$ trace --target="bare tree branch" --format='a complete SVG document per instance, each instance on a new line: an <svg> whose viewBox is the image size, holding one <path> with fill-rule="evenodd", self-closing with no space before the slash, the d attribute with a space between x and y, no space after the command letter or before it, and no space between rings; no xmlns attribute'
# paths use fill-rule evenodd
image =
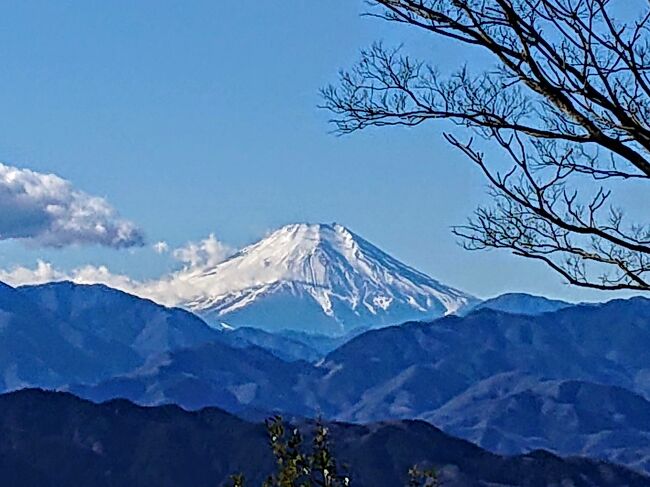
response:
<svg viewBox="0 0 650 487"><path fill-rule="evenodd" d="M469 249L505 248L520 256L542 261L574 285L605 290L650 290L650 227L647 222L634 223L625 218L625 211L616 204L616 196L632 183L647 190L650 173L650 11L640 12L635 21L625 23L617 20L607 0L375 0L368 15L417 28L429 34L485 51L495 62L495 68L474 75L464 66L444 78L433 65L411 58L400 49L389 49L378 43L361 52L361 61L350 70L341 72L338 85L322 89L324 105L333 115L332 122L341 135L370 127L401 125L412 126L444 118L477 135L464 143L455 134L445 134L447 141L481 169L492 189L493 207L479 208L467 224L453 229ZM650 210L650 194L644 192L638 208ZM480 145L491 145L488 157Z"/></svg>

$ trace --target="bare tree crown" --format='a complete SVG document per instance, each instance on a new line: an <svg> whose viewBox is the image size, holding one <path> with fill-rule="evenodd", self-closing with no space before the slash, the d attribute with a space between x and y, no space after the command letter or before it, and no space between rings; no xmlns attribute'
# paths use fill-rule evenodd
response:
<svg viewBox="0 0 650 487"><path fill-rule="evenodd" d="M372 126L418 125L431 120L448 119L476 134L464 141L459 134L446 133L445 138L480 168L490 183L493 204L478 208L469 222L453 229L468 249L506 248L518 255L543 261L574 285L605 290L650 290L650 227L647 221L630 222L614 196L632 185L643 194L638 204L642 215L650 215L650 54L649 33L650 11L640 12L635 21L620 21L615 14L612 0L380 0L372 2L368 15L399 23L485 51L495 62L495 68L474 75L465 67L444 78L433 65L413 59L401 51L376 44L362 52L360 63L341 74L338 85L323 89L324 106L334 114L333 121L339 133L349 133ZM492 144L501 152L491 151L489 157L479 145Z"/></svg>

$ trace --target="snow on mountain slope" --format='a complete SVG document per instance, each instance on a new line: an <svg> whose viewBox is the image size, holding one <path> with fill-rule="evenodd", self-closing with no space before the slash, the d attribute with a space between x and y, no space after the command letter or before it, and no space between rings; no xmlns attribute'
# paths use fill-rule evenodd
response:
<svg viewBox="0 0 650 487"><path fill-rule="evenodd" d="M444 285L424 274L398 261L341 225L293 224L281 228L262 240L245 248L227 260L209 269L197 269L184 276L194 289L202 290L199 296L181 304L214 323L223 322L238 326L247 325L271 330L290 329L331 334L340 334L361 326L379 327L410 320L436 317L456 312L475 303L475 298Z"/></svg>

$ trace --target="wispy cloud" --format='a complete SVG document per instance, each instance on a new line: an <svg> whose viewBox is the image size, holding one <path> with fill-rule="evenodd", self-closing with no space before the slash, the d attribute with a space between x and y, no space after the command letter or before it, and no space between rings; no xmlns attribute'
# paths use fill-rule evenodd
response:
<svg viewBox="0 0 650 487"><path fill-rule="evenodd" d="M26 284L39 284L54 281L66 280L68 277L66 273L55 269L50 263L39 260L34 268L30 268L21 266L16 266L8 270L4 269L0 269L0 281L15 286Z"/></svg>
<svg viewBox="0 0 650 487"><path fill-rule="evenodd" d="M191 267L198 267L213 266L225 260L234 253L234 249L220 241L216 238L214 234L210 234L207 238L197 242L189 242L184 246L174 250L173 255L177 260Z"/></svg>
<svg viewBox="0 0 650 487"><path fill-rule="evenodd" d="M182 268L156 279L138 280L126 275L112 272L105 266L86 265L69 271L57 270L51 263L39 260L34 267L16 266L10 269L0 269L0 281L15 286L67 280L81 284L102 284L170 306L189 301L201 295L203 291L192 277L220 263L234 253L234 249L218 240L213 233L206 238L197 242L190 242L171 251L172 257L183 264ZM159 253L170 252L168 244L160 242L152 246L153 251Z"/></svg>
<svg viewBox="0 0 650 487"><path fill-rule="evenodd" d="M124 248L144 245L143 232L131 221L121 218L113 207L103 198L90 195L73 187L70 182L57 176L9 166L0 163L0 240L16 239L41 246L54 247L62 247L74 244L95 244L115 248Z"/></svg>
<svg viewBox="0 0 650 487"><path fill-rule="evenodd" d="M165 254L169 251L169 247L168 243L163 241L159 241L152 245L152 250L153 248L154 252L160 255Z"/></svg>

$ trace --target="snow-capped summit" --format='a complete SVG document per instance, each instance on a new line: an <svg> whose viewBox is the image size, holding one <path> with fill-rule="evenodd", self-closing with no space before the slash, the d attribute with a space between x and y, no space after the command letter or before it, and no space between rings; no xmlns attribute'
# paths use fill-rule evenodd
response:
<svg viewBox="0 0 650 487"><path fill-rule="evenodd" d="M186 277L196 289L202 289L201 296L182 304L214 323L224 321L237 326L249 325L270 330L289 329L330 334L340 334L359 327L378 327L415 319L427 319L456 312L474 303L474 298L442 284L430 277L398 261L341 225L335 224L292 224L279 229L260 241L243 249L225 261L211 268L199 270Z"/></svg>

